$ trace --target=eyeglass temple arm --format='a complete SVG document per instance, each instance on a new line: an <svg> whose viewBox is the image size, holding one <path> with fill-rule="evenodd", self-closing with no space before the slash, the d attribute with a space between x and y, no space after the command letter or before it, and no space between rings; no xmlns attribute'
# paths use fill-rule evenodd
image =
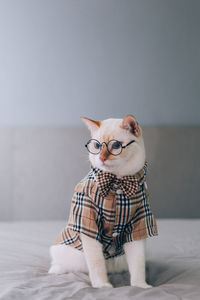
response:
<svg viewBox="0 0 200 300"><path fill-rule="evenodd" d="M133 140L131 141L127 144L128 145L122 146L122 148L126 148L126 147L135 142L135 140Z"/></svg>

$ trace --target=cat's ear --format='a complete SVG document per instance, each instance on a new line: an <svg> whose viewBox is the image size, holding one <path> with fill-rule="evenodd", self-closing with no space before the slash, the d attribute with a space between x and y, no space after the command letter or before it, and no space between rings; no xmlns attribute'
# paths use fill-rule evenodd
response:
<svg viewBox="0 0 200 300"><path fill-rule="evenodd" d="M134 116L130 114L128 115L126 115L123 119L120 127L123 129L129 130L131 133L137 137L139 137L140 133L140 130L139 125L136 120Z"/></svg>
<svg viewBox="0 0 200 300"><path fill-rule="evenodd" d="M95 131L95 130L99 129L100 125L101 125L101 121L95 121L88 118L82 117L81 116L81 120L84 122L91 132Z"/></svg>

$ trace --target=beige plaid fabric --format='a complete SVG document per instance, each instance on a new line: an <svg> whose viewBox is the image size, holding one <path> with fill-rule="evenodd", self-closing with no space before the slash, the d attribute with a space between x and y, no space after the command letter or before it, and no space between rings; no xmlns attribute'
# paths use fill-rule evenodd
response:
<svg viewBox="0 0 200 300"><path fill-rule="evenodd" d="M145 185L147 164L135 176L126 176L119 179L113 174L102 172L101 170L93 168L85 178L76 186L72 200L70 215L66 228L61 231L54 244L61 244L70 245L80 250L83 250L80 233L85 234L99 241L103 246L103 252L106 259L120 255L124 253L123 248L124 243L157 235L157 228L155 218L151 211L149 200L149 195Z"/></svg>

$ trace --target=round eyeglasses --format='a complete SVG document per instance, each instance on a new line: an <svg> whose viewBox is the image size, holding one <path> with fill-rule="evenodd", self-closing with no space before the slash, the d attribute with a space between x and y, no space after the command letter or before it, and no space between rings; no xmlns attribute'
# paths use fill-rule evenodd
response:
<svg viewBox="0 0 200 300"><path fill-rule="evenodd" d="M130 141L127 145L124 146L123 147L121 142L116 140L110 140L108 143L104 142L100 143L98 140L94 139L90 139L85 146L90 153L95 155L99 154L104 143L106 145L107 151L111 154L115 156L121 154L122 150L131 144L135 142L135 140Z"/></svg>

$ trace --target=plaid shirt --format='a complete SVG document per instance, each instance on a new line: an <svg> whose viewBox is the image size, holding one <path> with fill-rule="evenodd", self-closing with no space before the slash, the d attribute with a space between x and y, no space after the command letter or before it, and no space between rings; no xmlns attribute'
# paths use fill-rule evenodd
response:
<svg viewBox="0 0 200 300"><path fill-rule="evenodd" d="M134 181L132 192L131 193L130 185L127 194L123 186L120 190L120 180L116 176L110 173L112 177L110 188L106 193L101 192L99 184L101 180L97 177L103 175L101 170L93 168L85 178L76 186L72 200L70 215L67 226L59 234L54 244L61 244L70 245L82 251L82 245L80 233L85 234L99 241L103 246L103 252L106 259L124 254L123 245L127 242L138 240L157 235L157 228L155 218L151 211L149 200L149 195L146 186L146 172L147 164L134 176L126 176L130 183ZM104 178L105 182L107 177Z"/></svg>

